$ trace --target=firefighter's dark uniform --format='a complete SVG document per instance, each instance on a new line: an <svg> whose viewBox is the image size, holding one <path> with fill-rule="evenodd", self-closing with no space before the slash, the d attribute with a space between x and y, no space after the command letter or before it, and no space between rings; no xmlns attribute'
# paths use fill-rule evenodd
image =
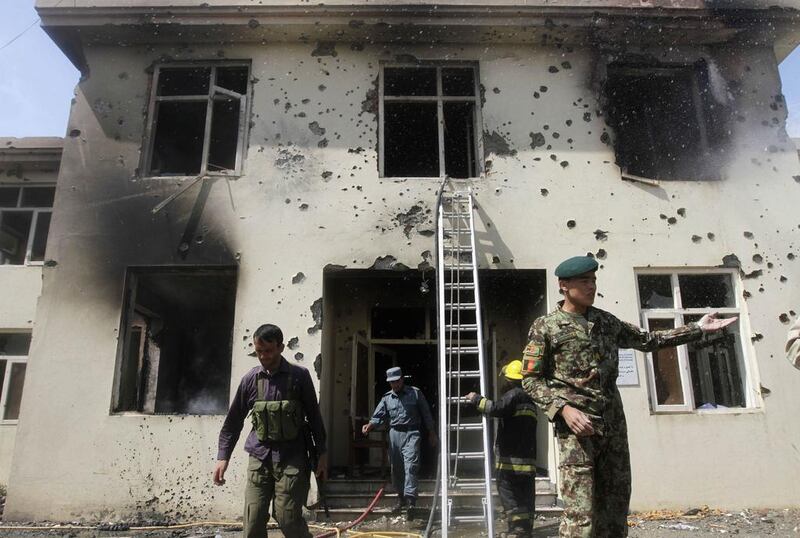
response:
<svg viewBox="0 0 800 538"><path fill-rule="evenodd" d="M495 448L495 463L498 492L508 523L509 536L530 536L532 532L535 500L535 488L536 424L537 408L528 394L521 387L516 386L503 394L496 402L478 395L472 399L479 412L499 419ZM521 361L512 361L503 371L512 380L521 372Z"/></svg>

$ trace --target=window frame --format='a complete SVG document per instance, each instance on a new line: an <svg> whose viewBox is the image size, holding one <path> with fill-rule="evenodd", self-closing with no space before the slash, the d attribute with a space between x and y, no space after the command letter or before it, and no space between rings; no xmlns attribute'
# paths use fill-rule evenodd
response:
<svg viewBox="0 0 800 538"><path fill-rule="evenodd" d="M49 239L50 231L45 242L45 250L43 260L30 260L39 222L39 215L43 213L50 214L52 219L54 202L51 206L39 206L23 207L21 206L25 188L56 188L56 183L51 182L45 183L15 183L0 183L0 188L19 188L16 205L15 207L0 207L0 222L2 222L2 217L3 213L20 213L33 212L26 248L25 257L23 263L19 264L0 264L1 267L43 266L46 258L46 244Z"/></svg>
<svg viewBox="0 0 800 538"><path fill-rule="evenodd" d="M27 365L30 352L30 348L27 355L0 355L0 360L6 361L5 369L2 386L0 388L0 426L5 425L17 425L20 419L5 419L10 383L12 364L23 364ZM31 329L22 329L4 328L0 330L0 334L21 334L32 335ZM25 377L28 374L26 365L26 370ZM23 386L23 394L24 392L24 384Z"/></svg>
<svg viewBox="0 0 800 538"><path fill-rule="evenodd" d="M637 305L644 329L650 332L650 321L656 319L673 321L675 328L685 324L684 317L688 315L703 315L713 311L723 315L737 315L739 319L738 361L741 368L742 388L745 399L745 406L721 409L699 409L695 407L693 382L687 344L676 346L677 356L684 403L667 405L658 403L653 355L652 351L645 353L645 366L651 410L655 414L719 414L748 412L759 408L760 402L756 395L755 387L757 382L755 378L756 369L753 360L754 356L749 341L743 336L750 333L742 296L743 290L741 281L736 270L727 268L635 268L634 275ZM728 275L731 280L734 307L683 308L680 294L679 275ZM673 308L642 308L638 279L639 275L658 275L670 277L673 297Z"/></svg>
<svg viewBox="0 0 800 538"><path fill-rule="evenodd" d="M379 65L378 112L378 166L379 178L393 180L423 180L442 179L445 175L444 120L444 102L471 102L474 106L473 124L475 140L475 176L466 179L484 179L483 146L480 78L479 63L475 61L426 60L405 62L381 61ZM385 132L385 104L386 100L397 103L437 103L437 123L439 170L439 176L385 176ZM437 92L436 96L385 96L385 68L425 68L436 68L436 80ZM442 85L442 68L472 68L474 75L474 94L470 96L444 96Z"/></svg>
<svg viewBox="0 0 800 538"><path fill-rule="evenodd" d="M186 272L197 274L209 274L225 272L232 272L236 283L234 294L234 309L230 339L232 351L235 345L234 338L236 309L235 301L238 296L238 282L241 268L237 265L179 265L126 265L121 300L118 339L115 361L109 416L134 416L138 417L155 416L190 416L194 413L174 413L156 412L157 395L150 401L144 402L142 410L119 410L122 389L124 364L132 328L142 328L133 321L136 313L151 313L148 309L135 303L140 275L149 275L182 274ZM137 368L136 388L138 393L143 382L141 364ZM201 416L224 416L227 411L227 406L225 410L214 414L204 414ZM142 343L147 339L145 330L140 337ZM229 369L229 377L233 375ZM156 381L159 374L155 373Z"/></svg>
<svg viewBox="0 0 800 538"><path fill-rule="evenodd" d="M176 179L207 176L226 177L239 177L244 174L244 164L247 146L246 139L249 132L249 114L252 98L252 63L248 60L199 60L197 61L170 62L154 64L150 90L140 169L144 171L142 177L149 179ZM156 108L158 102L200 102L205 100L207 104L200 171L194 176L162 174L154 174L151 169L157 121ZM236 163L234 170L225 170L211 171L207 170L212 125L214 97L216 93L239 99L239 126L237 133ZM164 96L157 95L159 77L162 70L177 68L205 68L210 68L210 76L207 94ZM245 94L239 94L231 90L216 86L216 74L219 67L243 67L247 69L247 90Z"/></svg>

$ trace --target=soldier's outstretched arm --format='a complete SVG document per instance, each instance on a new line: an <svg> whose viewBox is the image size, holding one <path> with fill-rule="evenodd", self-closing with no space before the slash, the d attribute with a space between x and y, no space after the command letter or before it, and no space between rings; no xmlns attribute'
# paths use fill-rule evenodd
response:
<svg viewBox="0 0 800 538"><path fill-rule="evenodd" d="M734 323L739 317L719 319L716 313L704 315L698 322L693 322L683 326L672 329L648 332L632 324L613 318L618 325L617 343L620 348L632 348L644 351L652 351L659 348L677 346L699 340L704 334L718 331Z"/></svg>

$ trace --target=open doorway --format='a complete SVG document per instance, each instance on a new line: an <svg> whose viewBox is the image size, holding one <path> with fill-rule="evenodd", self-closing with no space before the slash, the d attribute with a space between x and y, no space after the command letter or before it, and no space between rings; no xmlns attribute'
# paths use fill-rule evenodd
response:
<svg viewBox="0 0 800 538"><path fill-rule="evenodd" d="M368 444L360 435L360 426L369 419L377 403L389 387L385 380L385 370L392 366L401 366L408 383L420 388L431 406L434 419L438 424L438 349L435 277L432 271L403 270L336 270L326 272L324 279L324 368L327 390L321 401L327 409L330 430L341 434L331 436L330 456L334 476L362 476L377 475L385 471L386 461L382 454L382 432L372 432ZM480 270L479 277L482 301L484 345L489 371L489 397L494 397L494 382L501 367L521 354L531 322L546 311L544 270ZM436 451L423 442L421 477L434 477L436 469ZM546 419L542 435L537 435L537 450L542 468L547 468L547 446Z"/></svg>

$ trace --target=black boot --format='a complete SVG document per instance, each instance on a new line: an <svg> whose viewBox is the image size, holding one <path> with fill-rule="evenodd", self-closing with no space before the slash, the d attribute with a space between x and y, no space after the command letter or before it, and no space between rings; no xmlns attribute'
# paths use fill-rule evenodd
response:
<svg viewBox="0 0 800 538"><path fill-rule="evenodd" d="M405 509L405 498L403 494L399 494L397 504L392 508L391 513L393 515L399 515L403 513Z"/></svg>
<svg viewBox="0 0 800 538"><path fill-rule="evenodd" d="M415 517L415 503L416 499L413 497L409 497L407 498L406 519L408 522L413 521Z"/></svg>

